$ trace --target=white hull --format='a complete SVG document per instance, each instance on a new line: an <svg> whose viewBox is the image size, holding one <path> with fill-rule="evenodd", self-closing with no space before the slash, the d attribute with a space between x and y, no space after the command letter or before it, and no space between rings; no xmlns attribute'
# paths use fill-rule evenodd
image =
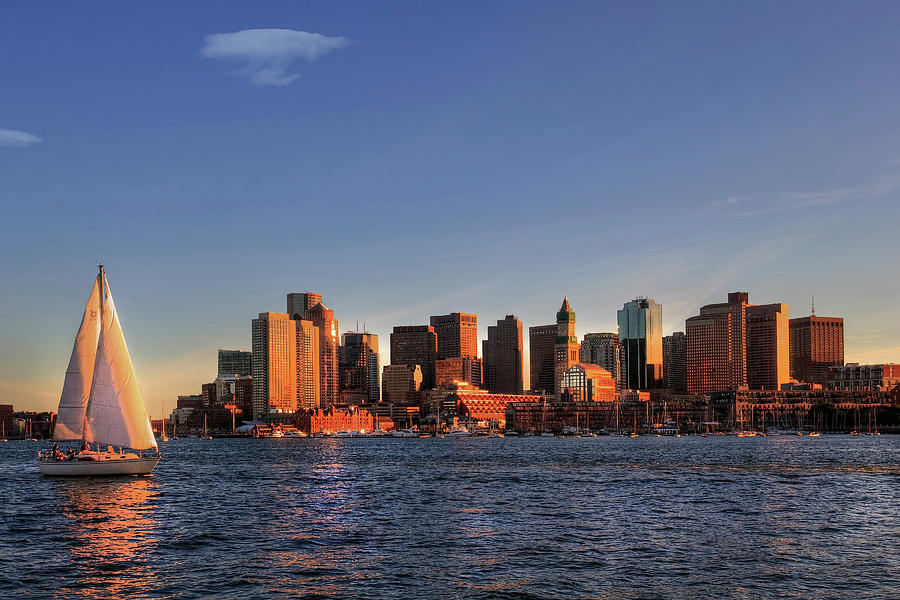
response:
<svg viewBox="0 0 900 600"><path fill-rule="evenodd" d="M39 461L39 467L41 474L48 476L106 476L129 475L146 475L151 473L161 458L155 456L147 458L93 461L89 460L59 461Z"/></svg>

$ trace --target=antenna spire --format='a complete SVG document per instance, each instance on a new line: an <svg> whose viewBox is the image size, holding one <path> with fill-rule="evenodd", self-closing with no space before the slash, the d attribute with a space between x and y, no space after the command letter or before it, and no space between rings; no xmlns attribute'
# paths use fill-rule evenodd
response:
<svg viewBox="0 0 900 600"><path fill-rule="evenodd" d="M811 308L811 312L812 316L815 316L815 308L814 293L812 296Z"/></svg>

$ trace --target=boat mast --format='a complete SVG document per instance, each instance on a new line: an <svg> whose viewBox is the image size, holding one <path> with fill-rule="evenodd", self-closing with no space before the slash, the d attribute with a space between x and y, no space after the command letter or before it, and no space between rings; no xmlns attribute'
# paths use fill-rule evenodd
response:
<svg viewBox="0 0 900 600"><path fill-rule="evenodd" d="M102 331L103 310L104 302L103 278L104 272L103 264L98 264L99 271L98 275L99 287L99 317L101 321L101 333ZM82 436L82 448L86 442L87 420L87 413L90 407L94 389L92 384L83 419Z"/></svg>

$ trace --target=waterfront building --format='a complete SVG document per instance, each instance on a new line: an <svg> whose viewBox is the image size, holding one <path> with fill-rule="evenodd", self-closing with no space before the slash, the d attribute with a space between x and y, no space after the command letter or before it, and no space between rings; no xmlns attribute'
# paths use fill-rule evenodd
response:
<svg viewBox="0 0 900 600"><path fill-rule="evenodd" d="M384 366L382 377L382 402L389 403L418 403L420 391L422 387L423 377L420 365L393 364Z"/></svg>
<svg viewBox="0 0 900 600"><path fill-rule="evenodd" d="M446 315L430 316L430 324L434 329L437 339L437 359L442 359L460 357L477 358L477 315L468 313L451 313Z"/></svg>
<svg viewBox="0 0 900 600"><path fill-rule="evenodd" d="M576 402L614 402L616 398L615 382L611 374L605 369L597 365L585 363L578 363L569 368L563 375L562 388L562 400Z"/></svg>
<svg viewBox="0 0 900 600"><path fill-rule="evenodd" d="M789 322L788 305L783 303L776 303L764 305L750 305L746 306L747 322L747 383L750 389L779 389L782 384L790 381Z"/></svg>
<svg viewBox="0 0 900 600"><path fill-rule="evenodd" d="M246 351L236 350L218 349L218 374L225 375L225 374L246 377L251 375L252 352Z"/></svg>
<svg viewBox="0 0 900 600"><path fill-rule="evenodd" d="M305 293L291 293L287 294L287 314L294 319L310 319L308 311L318 304L323 304L323 297L321 293L307 292Z"/></svg>
<svg viewBox="0 0 900 600"><path fill-rule="evenodd" d="M435 374L434 369L437 356L437 338L434 328L428 325L410 325L408 326L395 326L390 337L391 353L391 364L404 364L410 367L420 365L423 377L422 386L425 390L435 387Z"/></svg>
<svg viewBox="0 0 900 600"><path fill-rule="evenodd" d="M578 362L579 352L579 346L575 332L575 313L572 309L566 296L557 315L557 329L555 343L554 393L557 399L561 398L563 393L563 381L564 375L569 368Z"/></svg>
<svg viewBox="0 0 900 600"><path fill-rule="evenodd" d="M345 332L342 336L339 354L340 386L342 398L346 397L345 392L351 391L360 392L362 403L380 401L381 388L380 381L380 360L378 348L378 338L376 334L355 332ZM355 399L352 404L360 404Z"/></svg>
<svg viewBox="0 0 900 600"><path fill-rule="evenodd" d="M842 318L813 316L794 318L789 321L790 373L792 378L802 382L815 383L825 385L828 381L829 367L842 366L844 362L844 331Z"/></svg>
<svg viewBox="0 0 900 600"><path fill-rule="evenodd" d="M0 404L0 438L8 438L12 436L13 428L13 421L14 409L13 405Z"/></svg>
<svg viewBox="0 0 900 600"><path fill-rule="evenodd" d="M619 338L622 348L624 374L622 388L633 389L646 389L660 386L663 382L662 321L662 306L650 298L637 298L624 304L623 309L617 311Z"/></svg>
<svg viewBox="0 0 900 600"><path fill-rule="evenodd" d="M663 350L663 370L665 382L665 387L673 390L684 391L687 389L687 358L686 337L684 332L675 332L671 335L662 338Z"/></svg>
<svg viewBox="0 0 900 600"><path fill-rule="evenodd" d="M297 377L296 324L287 314L267 312L260 313L258 318L252 320L252 349L254 358L252 362L253 392L253 414L255 420L263 420L270 412L293 412L297 410Z"/></svg>
<svg viewBox="0 0 900 600"><path fill-rule="evenodd" d="M496 325L489 326L487 339L483 341L483 387L494 393L509 394L520 394L524 391L523 368L523 323L514 315L507 315L504 319L498 320Z"/></svg>
<svg viewBox="0 0 900 600"><path fill-rule="evenodd" d="M530 386L532 390L548 393L553 393L555 389L554 384L555 362L555 343L557 331L557 324L550 325L534 326L529 328L530 378Z"/></svg>
<svg viewBox="0 0 900 600"><path fill-rule="evenodd" d="M338 381L339 377L338 356L339 339L338 335L339 325L338 321L334 316L334 311L319 302L307 310L308 319L318 328L319 338L320 378L320 405L324 407L332 406L338 402Z"/></svg>
<svg viewBox="0 0 900 600"><path fill-rule="evenodd" d="M702 306L699 315L687 319L685 325L685 337L687 360L687 391L692 394L702 394L714 391L732 389L747 385L746 343L747 339L746 318L746 309L749 295L745 292L728 293L728 302Z"/></svg>
<svg viewBox="0 0 900 600"><path fill-rule="evenodd" d="M450 410L444 411L444 418L451 418L455 415L464 416L471 420L487 422L490 427L504 429L506 425L506 419L507 409L511 403L539 403L543 397L534 395L484 393L460 390L449 395L446 399L446 404Z"/></svg>
<svg viewBox="0 0 900 600"><path fill-rule="evenodd" d="M366 433L375 430L376 417L370 411L354 406L348 407L335 407L319 408L313 411L305 411L298 413L292 417L292 422L299 430L308 434L333 434L341 431Z"/></svg>
<svg viewBox="0 0 900 600"><path fill-rule="evenodd" d="M861 365L857 363L848 363L847 365L831 367L829 371L829 387L836 390L859 391L889 391L900 385L900 364L881 364Z"/></svg>
<svg viewBox="0 0 900 600"><path fill-rule="evenodd" d="M477 387L482 387L482 360L478 358L460 357L454 357L435 361L435 387L442 387L458 381L465 381Z"/></svg>
<svg viewBox="0 0 900 600"><path fill-rule="evenodd" d="M579 353L579 362L597 365L602 367L611 374L615 382L616 393L622 390L622 370L621 347L617 333L586 333L582 340Z"/></svg>

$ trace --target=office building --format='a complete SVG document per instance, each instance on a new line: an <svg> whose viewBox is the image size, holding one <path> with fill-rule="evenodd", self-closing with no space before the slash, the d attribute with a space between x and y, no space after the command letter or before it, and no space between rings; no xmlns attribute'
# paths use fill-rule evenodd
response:
<svg viewBox="0 0 900 600"><path fill-rule="evenodd" d="M480 388L482 385L482 360L478 358L460 357L455 357L435 361L435 387L444 387L448 385L463 381Z"/></svg>
<svg viewBox="0 0 900 600"><path fill-rule="evenodd" d="M792 378L801 382L827 384L830 367L844 365L844 331L842 318L813 316L794 318L789 321L790 372Z"/></svg>
<svg viewBox="0 0 900 600"><path fill-rule="evenodd" d="M297 408L297 379L296 324L287 314L267 312L260 313L258 318L252 320L252 349L254 357L252 363L253 391L253 412L255 420L265 420L268 414L274 412L294 412Z"/></svg>
<svg viewBox="0 0 900 600"><path fill-rule="evenodd" d="M579 346L575 332L575 313L572 309L566 296L557 315L557 328L554 348L555 352L554 385L554 395L559 400L562 396L564 375L568 369L577 363L579 358Z"/></svg>
<svg viewBox="0 0 900 600"><path fill-rule="evenodd" d="M671 335L662 338L663 352L663 370L665 382L665 387L677 391L687 391L687 356L686 337L684 332L675 332Z"/></svg>
<svg viewBox="0 0 900 600"><path fill-rule="evenodd" d="M424 389L432 389L435 385L435 379L434 364L437 357L437 338L434 328L428 325L410 325L408 326L395 326L390 336L391 356L391 364L404 364L410 367L420 366L423 378L422 385Z"/></svg>
<svg viewBox="0 0 900 600"><path fill-rule="evenodd" d="M382 402L399 404L418 403L420 391L422 387L423 377L420 365L393 364L384 366L382 377Z"/></svg>
<svg viewBox="0 0 900 600"><path fill-rule="evenodd" d="M615 382L616 393L621 391L622 373L621 344L616 333L586 333L582 340L579 353L579 362L584 363L598 365L610 373Z"/></svg>
<svg viewBox="0 0 900 600"><path fill-rule="evenodd" d="M309 410L321 407L321 395L322 391L321 376L320 331L311 320L300 318L292 318L295 325L297 365L297 399L298 409Z"/></svg>
<svg viewBox="0 0 900 600"><path fill-rule="evenodd" d="M557 324L550 325L534 326L529 328L530 378L530 388L536 392L554 394L555 350Z"/></svg>
<svg viewBox="0 0 900 600"><path fill-rule="evenodd" d="M587 363L577 363L570 367L563 375L561 400L569 402L614 402L616 398L615 382L611 374L601 366Z"/></svg>
<svg viewBox="0 0 900 600"><path fill-rule="evenodd" d="M830 376L829 386L835 390L852 391L892 391L900 384L900 364L883 364L861 365L857 363L850 363L844 366L830 367Z"/></svg>
<svg viewBox="0 0 900 600"><path fill-rule="evenodd" d="M477 357L477 315L466 313L451 313L447 315L431 316L430 323L437 336L437 359L460 357L466 357L473 358Z"/></svg>
<svg viewBox="0 0 900 600"><path fill-rule="evenodd" d="M380 378L381 370L377 335L369 333L348 332L343 334L339 354L339 384L342 395L348 391L362 392L363 403L380 401L381 391Z"/></svg>
<svg viewBox="0 0 900 600"><path fill-rule="evenodd" d="M287 313L291 318L295 318L309 319L309 310L318 304L323 304L323 297L321 293L308 292L304 293L291 293L287 294Z"/></svg>
<svg viewBox="0 0 900 600"><path fill-rule="evenodd" d="M226 375L236 375L242 377L250 376L251 370L252 352L247 351L218 349L218 374Z"/></svg>
<svg viewBox="0 0 900 600"><path fill-rule="evenodd" d="M339 327L338 321L334 316L334 311L319 302L307 310L308 319L318 328L319 338L320 378L320 406L329 408L338 402L339 373L338 364L338 349L340 342L338 333Z"/></svg>
<svg viewBox="0 0 900 600"><path fill-rule="evenodd" d="M783 303L776 303L764 305L748 305L746 309L747 329L747 384L750 389L761 390L766 389L779 390L781 385L790 381L789 322L788 305Z"/></svg>
<svg viewBox="0 0 900 600"><path fill-rule="evenodd" d="M487 339L483 341L483 386L492 393L507 394L522 394L524 390L523 369L523 323L514 315L507 315L504 319L498 320L496 325L489 326Z"/></svg>
<svg viewBox="0 0 900 600"><path fill-rule="evenodd" d="M662 323L662 306L650 298L638 298L625 304L617 313L619 339L622 346L623 366L624 375L622 389L645 389L659 387L663 384Z"/></svg>
<svg viewBox="0 0 900 600"><path fill-rule="evenodd" d="M687 361L687 391L692 394L704 394L716 391L734 389L747 384L746 342L747 338L746 319L746 310L749 295L745 292L728 293L728 302L705 305L700 310L700 314L687 319L685 325L685 337Z"/></svg>

